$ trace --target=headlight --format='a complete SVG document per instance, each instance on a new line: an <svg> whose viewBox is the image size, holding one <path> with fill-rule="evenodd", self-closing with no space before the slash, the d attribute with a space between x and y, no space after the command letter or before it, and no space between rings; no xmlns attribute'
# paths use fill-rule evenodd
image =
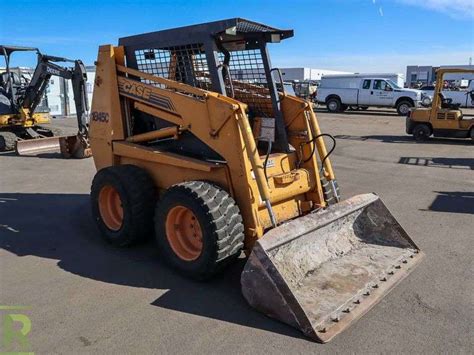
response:
<svg viewBox="0 0 474 355"><path fill-rule="evenodd" d="M422 93L421 97L422 105L426 107L431 105L432 101L431 97Z"/></svg>

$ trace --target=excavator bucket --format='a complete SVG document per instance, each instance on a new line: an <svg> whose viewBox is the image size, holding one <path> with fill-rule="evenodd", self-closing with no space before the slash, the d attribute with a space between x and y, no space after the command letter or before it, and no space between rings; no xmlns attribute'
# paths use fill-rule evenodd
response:
<svg viewBox="0 0 474 355"><path fill-rule="evenodd" d="M359 195L334 205L321 212L309 214L288 222L269 231L255 244L241 277L242 293L250 305L265 314L299 329L307 336L319 342L327 342L364 314L378 302L396 285L411 272L422 258L421 252L378 197L374 194Z"/></svg>
<svg viewBox="0 0 474 355"><path fill-rule="evenodd" d="M60 137L60 147L61 153L64 158L75 158L79 159L91 157L92 153L88 143L86 139L82 137L79 134L74 136L68 136Z"/></svg>
<svg viewBox="0 0 474 355"><path fill-rule="evenodd" d="M72 136L58 136L41 138L20 140L16 142L15 150L18 155L33 155L50 151L60 151L63 158L86 158L92 155L91 151L86 140L79 135L74 135Z"/></svg>

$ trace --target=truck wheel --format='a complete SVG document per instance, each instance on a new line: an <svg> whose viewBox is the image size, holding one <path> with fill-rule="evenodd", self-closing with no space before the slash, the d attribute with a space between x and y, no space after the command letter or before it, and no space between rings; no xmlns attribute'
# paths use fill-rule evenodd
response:
<svg viewBox="0 0 474 355"><path fill-rule="evenodd" d="M410 101L404 100L403 100L399 102L396 107L397 113L401 116L406 116L409 112L411 107L412 109L413 105Z"/></svg>
<svg viewBox="0 0 474 355"><path fill-rule="evenodd" d="M0 132L0 151L11 151L15 149L15 143L17 139L17 137L14 133L4 131L6 132Z"/></svg>
<svg viewBox="0 0 474 355"><path fill-rule="evenodd" d="M341 111L341 105L342 105L340 100L336 98L331 98L326 102L327 110L332 113L336 113Z"/></svg>
<svg viewBox="0 0 474 355"><path fill-rule="evenodd" d="M187 276L197 279L206 279L212 276L224 266L238 257L243 247L244 235L244 227L239 209L232 197L225 191L210 183L199 181L191 181L175 185L169 188L157 204L155 211L155 224L156 238L160 253L171 266L176 268Z"/></svg>
<svg viewBox="0 0 474 355"><path fill-rule="evenodd" d="M91 188L91 201L92 215L97 224L103 238L108 242L117 246L127 246L145 239L153 234L153 211L155 203L155 185L145 170L133 165L122 165L109 167L99 170L94 177Z"/></svg>
<svg viewBox="0 0 474 355"><path fill-rule="evenodd" d="M428 139L431 134L431 130L429 126L425 124L417 124L413 129L413 134L414 138L418 141L424 141Z"/></svg>

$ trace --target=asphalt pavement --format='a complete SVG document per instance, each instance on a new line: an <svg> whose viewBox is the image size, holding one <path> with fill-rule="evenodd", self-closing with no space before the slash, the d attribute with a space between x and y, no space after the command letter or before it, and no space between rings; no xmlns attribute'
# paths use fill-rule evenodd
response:
<svg viewBox="0 0 474 355"><path fill-rule="evenodd" d="M19 157L9 153L0 154L0 306L27 306L15 312L27 315L31 321L31 331L28 338L30 350L39 353L335 353L472 353L474 346L474 264L474 144L470 140L434 139L418 144L404 132L405 121L392 110L382 111L369 110L365 112L348 112L340 114L317 113L323 131L334 135L338 141L332 160L344 198L366 192L376 192L427 256L419 267L373 309L330 343L322 345L306 339L296 330L258 313L247 305L240 292L240 275L244 259L210 282L200 283L183 278L160 261L153 243L125 249L114 248L102 241L90 215L89 200L90 184L95 172L93 160L62 160L57 153L46 153L30 157ZM53 119L53 125L74 133L74 119ZM0 308L0 317L12 312Z"/></svg>

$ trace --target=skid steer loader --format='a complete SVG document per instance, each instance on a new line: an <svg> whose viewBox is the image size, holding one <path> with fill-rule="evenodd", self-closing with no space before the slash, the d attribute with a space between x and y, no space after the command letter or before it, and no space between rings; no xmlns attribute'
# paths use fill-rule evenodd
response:
<svg viewBox="0 0 474 355"><path fill-rule="evenodd" d="M38 48L0 45L0 55L5 63L5 72L0 74L0 151L15 150L18 155L33 154L56 149L60 149L63 157L85 158L91 156L88 138L87 118L89 109L85 84L87 80L85 65L79 60L70 60L65 58L52 56L41 53ZM51 123L51 119L48 108L39 110L39 105L43 99L49 80L52 76L56 76L71 80L75 102L78 128L78 134L70 136L60 136L46 126ZM37 65L30 79L12 69L10 65L11 57L14 52L33 52L37 57ZM75 64L73 68L63 67L57 63L66 62Z"/></svg>
<svg viewBox="0 0 474 355"><path fill-rule="evenodd" d="M282 30L243 19L235 18L214 22L121 38L118 46L104 45L99 48L90 127L90 140L97 172L91 187L92 212L103 237L114 245L127 246L154 234L163 259L187 276L199 279L209 278L238 257L243 248L248 257L241 279L242 293L250 305L270 316L293 326L317 341L326 342L367 311L412 270L421 258L422 253L375 194L367 194L340 201L339 190L330 161L324 138L331 139L330 135L322 133L310 103L277 89L277 82L283 83L279 70L271 67L267 43L276 43L293 36L293 30Z"/></svg>

